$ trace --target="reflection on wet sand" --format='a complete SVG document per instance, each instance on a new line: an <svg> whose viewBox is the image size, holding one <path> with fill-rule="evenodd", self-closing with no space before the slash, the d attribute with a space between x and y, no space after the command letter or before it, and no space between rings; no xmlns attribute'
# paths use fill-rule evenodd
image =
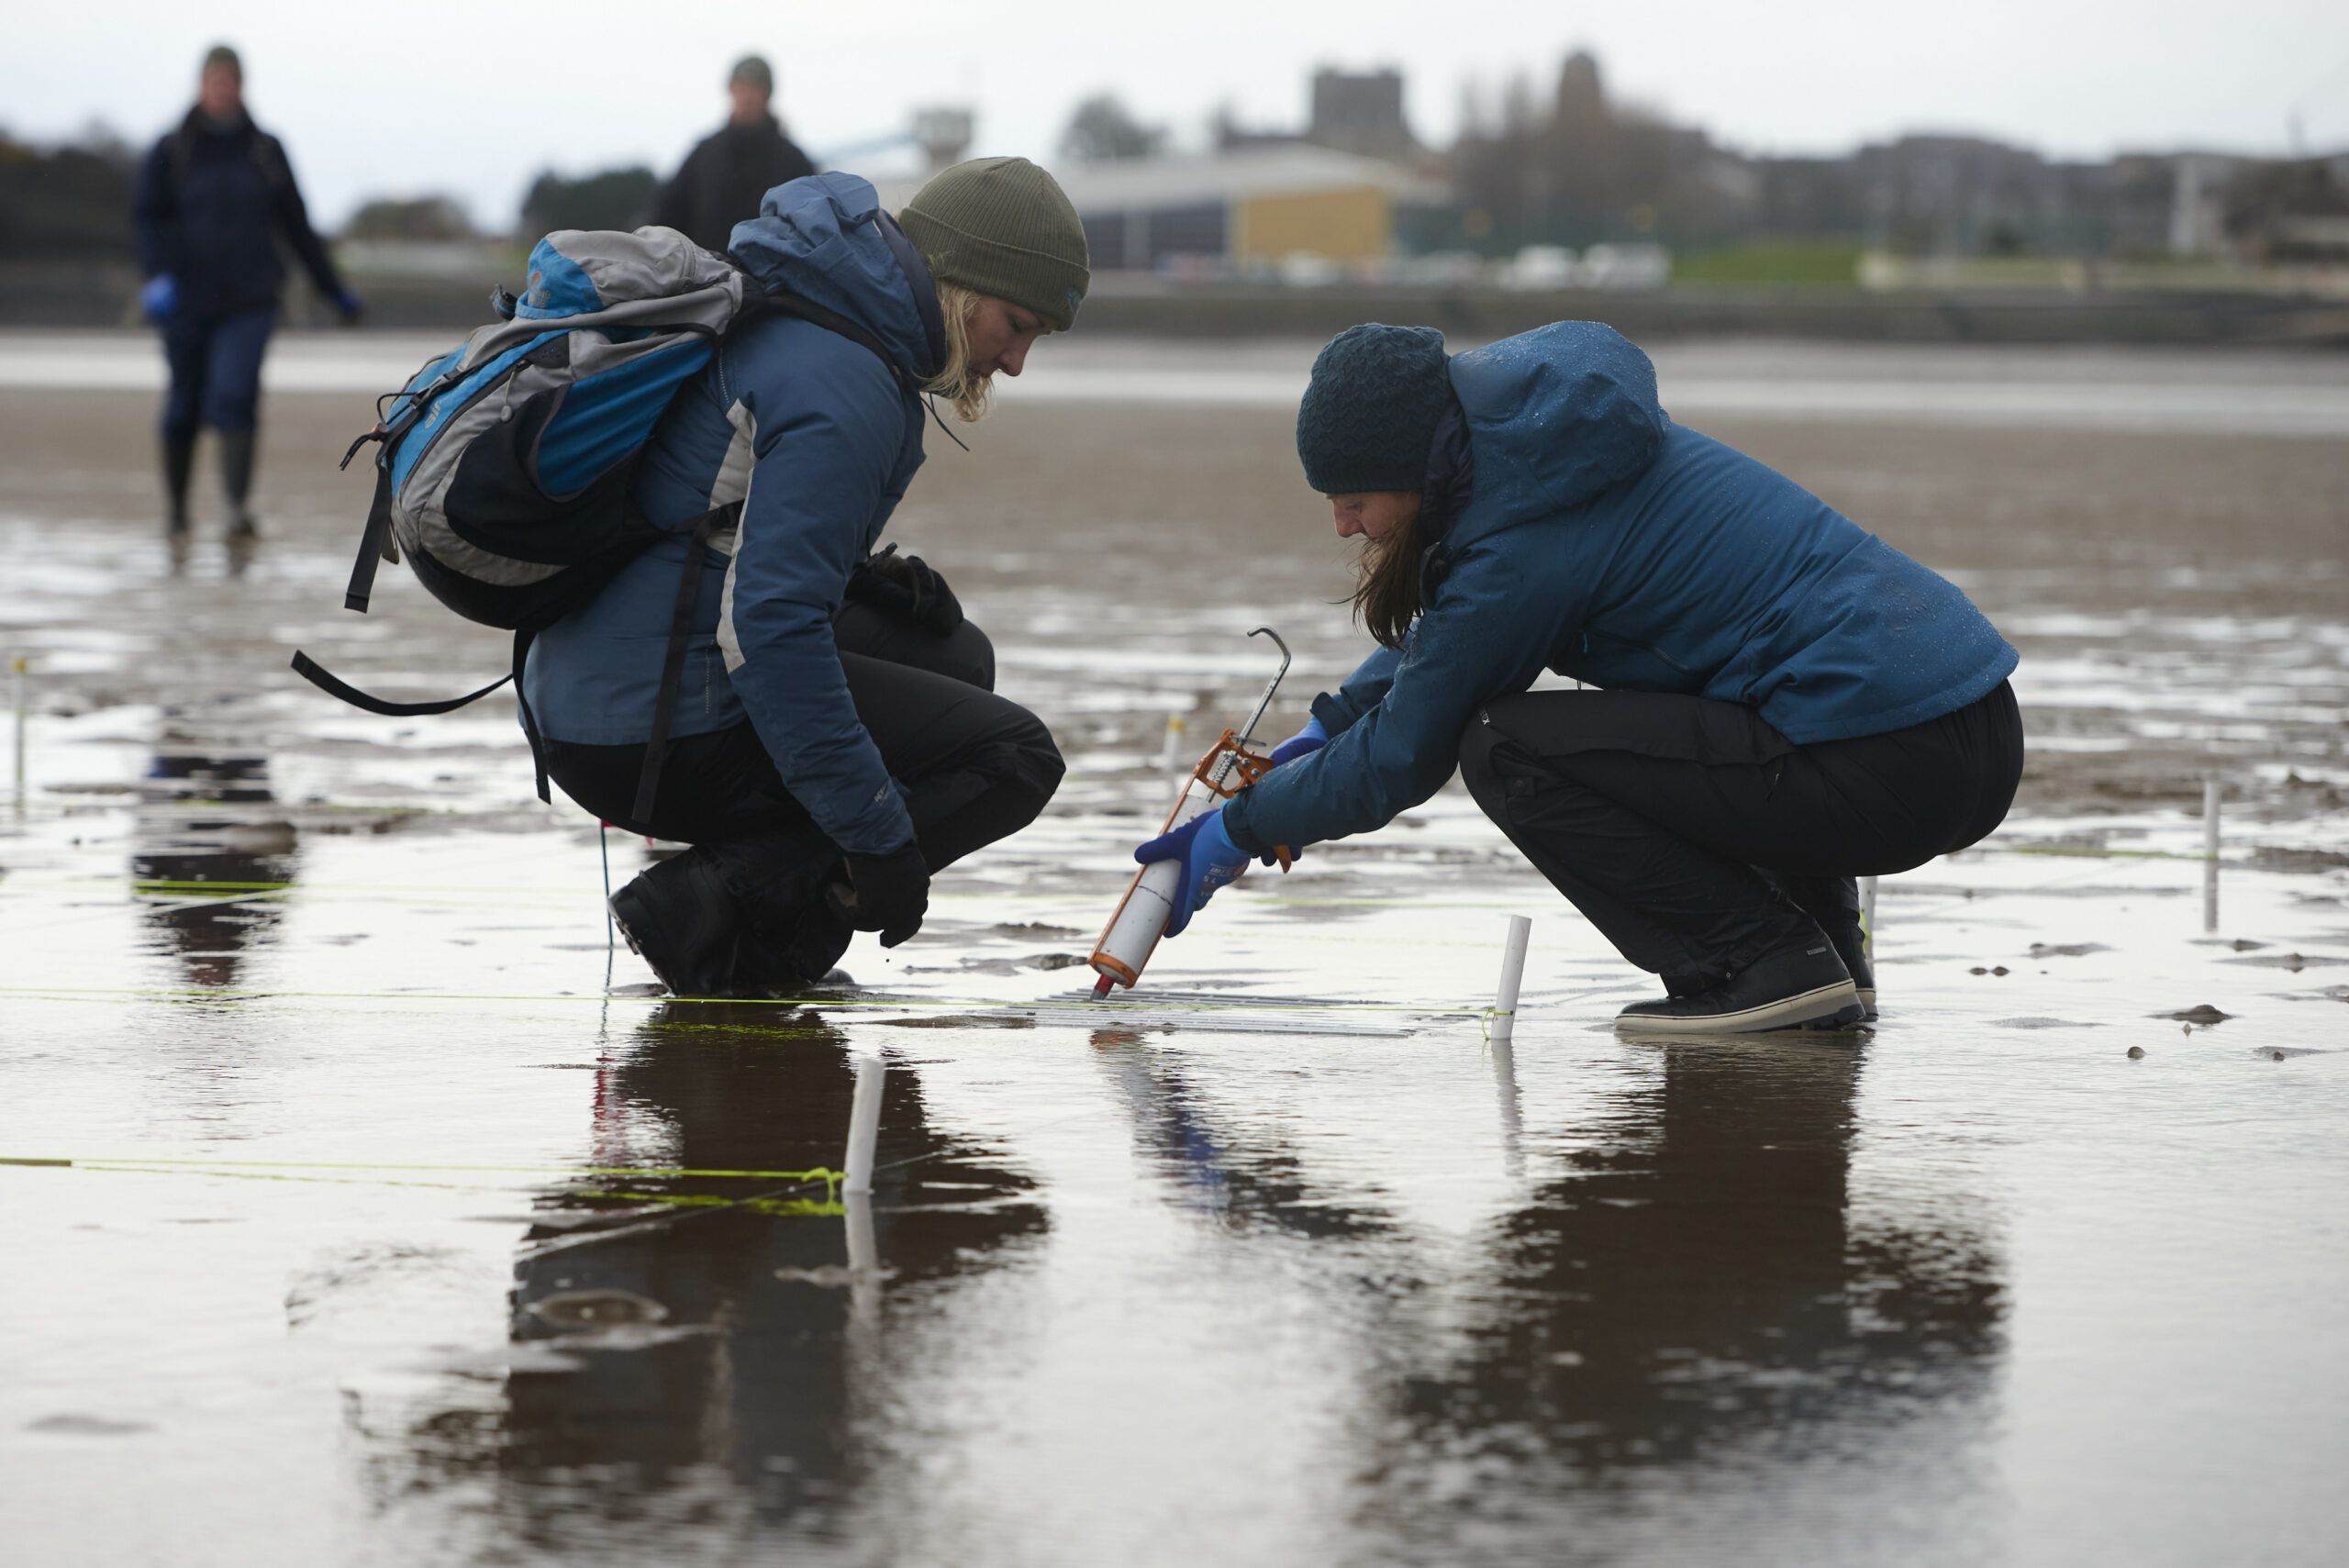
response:
<svg viewBox="0 0 2349 1568"><path fill-rule="evenodd" d="M1423 1357L1395 1391L1397 1423L1377 1462L1384 1499L1417 1529L1490 1504L1512 1512L1564 1488L1630 1489L1697 1471L1815 1458L1874 1463L1909 1421L1983 1418L2003 1351L2004 1262L1989 1240L1962 1222L1908 1218L1895 1226L1855 1223L1847 1205L1860 1052L1847 1044L1747 1041L1662 1048L1661 1081L1631 1097L1623 1137L1573 1156L1494 1230L1463 1345L1441 1359ZM1768 1475L1787 1513L1822 1503ZM1463 1495L1446 1481L1448 1467L1475 1470L1480 1485Z"/></svg>
<svg viewBox="0 0 2349 1568"><path fill-rule="evenodd" d="M167 743L156 750L140 787L130 871L149 924L157 929L159 949L177 956L188 984L222 987L237 984L245 950L273 939L282 913L273 895L295 883L296 832L277 808L265 756L186 750Z"/></svg>
<svg viewBox="0 0 2349 1568"><path fill-rule="evenodd" d="M1206 1216L1229 1231L1273 1230L1308 1238L1336 1239L1382 1236L1392 1229L1384 1216L1340 1199L1314 1184L1293 1151L1249 1145L1218 1128L1184 1077L1176 1058L1153 1051L1130 1030L1104 1029L1091 1035L1093 1049L1131 1120L1137 1146L1172 1187L1183 1207Z"/></svg>
<svg viewBox="0 0 2349 1568"><path fill-rule="evenodd" d="M494 1480L499 1508L542 1547L610 1550L612 1529L662 1518L777 1525L820 1533L849 1507L860 1478L859 1418L878 1399L890 1299L916 1294L929 1315L951 1310L954 1283L1001 1262L1008 1243L1042 1234L1046 1222L1024 1179L991 1163L993 1151L942 1135L930 1124L917 1075L901 1068L888 1073L871 1207L844 1217L823 1185L713 1177L589 1176L544 1198L518 1257L510 1307L516 1351L498 1405L428 1418L404 1434L402 1453L378 1455L377 1481L386 1495L403 1486ZM763 1007L700 1004L665 1006L598 1064L586 1166L794 1172L840 1163L854 1080L841 1035L816 1018ZM852 1271L850 1222L869 1223L881 1270Z"/></svg>

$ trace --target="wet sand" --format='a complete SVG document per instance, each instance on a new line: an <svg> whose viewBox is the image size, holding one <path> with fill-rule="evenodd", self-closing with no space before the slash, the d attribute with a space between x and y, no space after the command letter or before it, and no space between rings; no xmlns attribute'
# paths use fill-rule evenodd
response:
<svg viewBox="0 0 2349 1568"><path fill-rule="evenodd" d="M1116 1011L1080 1012L1071 967L1121 885L1124 851L1164 807L1164 719L1220 728L1263 681L1262 620L1298 651L1283 721L1361 651L1338 608L1346 562L1296 476L1286 420L1253 401L1016 396L963 454L940 441L891 534L942 568L999 647L1003 687L1050 720L1073 769L1046 820L948 876L919 940L851 953L861 991L801 1007L663 1003L623 949L608 996L595 826L530 799L528 758L504 710L401 724L340 708L284 668L297 643L359 684L439 695L495 673L504 639L447 620L395 573L365 621L338 607L366 483L330 465L367 414L346 392L272 395L258 551L232 564L209 511L177 576L155 532L147 394L61 385L0 389L0 647L34 656L29 797L0 828L0 1093L19 1113L0 1153L82 1163L0 1169L0 1523L27 1562L2329 1562L2349 1517L2335 1486L2349 1376L2337 1200L2349 1172L2349 447L2338 439L1972 418L1756 418L1770 369L1743 351L1694 370L1761 382L1695 423L1765 458L1964 584L2020 645L2032 762L2014 817L1988 845L1883 884L1880 1029L1846 1040L1665 1047L1616 1039L1608 1018L1645 989L1452 788L1394 828L1230 890ZM889 1060L874 1233L885 1273L856 1273L826 1189L772 1175L839 1162L853 1052ZM1515 1043L1490 1047L1480 1027L1508 912L1536 917ZM2221 862L2199 863L2203 774L2227 783Z"/></svg>

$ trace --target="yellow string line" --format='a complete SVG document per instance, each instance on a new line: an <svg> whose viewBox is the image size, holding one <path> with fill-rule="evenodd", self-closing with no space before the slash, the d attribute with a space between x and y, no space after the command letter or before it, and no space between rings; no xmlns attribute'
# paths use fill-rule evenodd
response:
<svg viewBox="0 0 2349 1568"><path fill-rule="evenodd" d="M297 1174L288 1173L187 1167L185 1162L110 1162L0 1159L0 1165L65 1167L107 1173L141 1173L315 1184L351 1184L461 1192L512 1193L517 1189L480 1184ZM767 1194L730 1199L713 1195L663 1194L607 1189L571 1189L566 1195L690 1209L738 1207L766 1214L795 1217L840 1217L847 1211L837 1196L838 1173L820 1171L806 1174L825 1179L827 1196L823 1199L787 1199ZM387 1166L372 1168L396 1170L409 1167Z"/></svg>

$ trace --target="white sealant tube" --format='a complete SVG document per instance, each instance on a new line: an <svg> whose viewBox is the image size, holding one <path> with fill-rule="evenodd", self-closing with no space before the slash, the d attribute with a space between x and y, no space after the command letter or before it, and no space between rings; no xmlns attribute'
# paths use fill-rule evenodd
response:
<svg viewBox="0 0 2349 1568"><path fill-rule="evenodd" d="M1183 881L1183 867L1179 860L1155 862L1139 872L1091 957L1091 968L1108 980L1130 987L1136 984L1170 921ZM1186 793L1161 832L1168 831L1221 803L1209 792L1200 789Z"/></svg>
<svg viewBox="0 0 2349 1568"><path fill-rule="evenodd" d="M869 1194L872 1189L874 1158L886 1065L878 1057L863 1056L855 1060L855 1082L845 1160L844 1194Z"/></svg>
<svg viewBox="0 0 2349 1568"><path fill-rule="evenodd" d="M1495 1042L1505 1043L1513 1039L1513 1027L1530 936L1530 917L1510 916L1503 964L1488 1037Z"/></svg>
<svg viewBox="0 0 2349 1568"><path fill-rule="evenodd" d="M1141 869L1125 892L1125 899L1092 952L1092 969L1126 987L1139 981L1174 913L1174 900L1182 892L1182 861L1164 858ZM1186 798L1182 811L1162 831L1170 832L1218 804L1209 795L1195 806Z"/></svg>

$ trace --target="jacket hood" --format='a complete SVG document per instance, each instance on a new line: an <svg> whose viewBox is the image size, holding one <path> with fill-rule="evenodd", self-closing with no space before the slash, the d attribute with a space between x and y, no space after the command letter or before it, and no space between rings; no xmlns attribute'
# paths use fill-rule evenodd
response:
<svg viewBox="0 0 2349 1568"><path fill-rule="evenodd" d="M1466 421L1474 460L1474 492L1450 530L1450 543L1459 548L1530 517L1574 507L1644 472L1656 459L1672 423L1659 403L1653 364L1642 350L1612 328L1592 322L1567 321L1553 324L1453 357L1449 373Z"/></svg>
<svg viewBox="0 0 2349 1568"><path fill-rule="evenodd" d="M759 216L734 226L729 245L734 259L761 287L792 293L845 317L870 330L897 361L920 377L934 373L942 359L942 344L935 335L935 285L910 244L893 233L872 183L858 176L834 172L792 180L765 192Z"/></svg>

